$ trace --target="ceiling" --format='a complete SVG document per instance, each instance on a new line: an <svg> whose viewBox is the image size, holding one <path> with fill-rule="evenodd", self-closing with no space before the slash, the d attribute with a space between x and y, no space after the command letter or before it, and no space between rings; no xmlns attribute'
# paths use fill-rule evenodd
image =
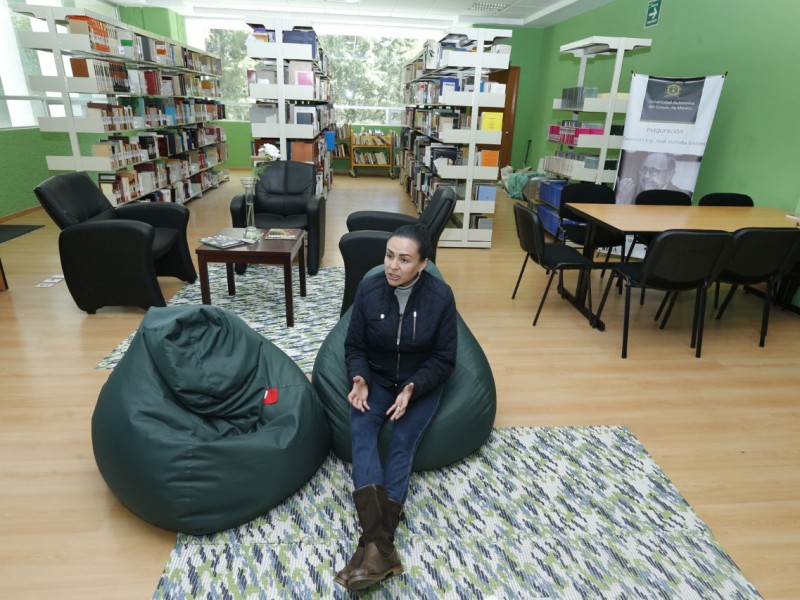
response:
<svg viewBox="0 0 800 600"><path fill-rule="evenodd" d="M549 26L608 3L613 0L499 0L488 2L469 0L362 0L352 3L341 0L110 0L121 6L155 7L168 8L187 18L244 23L248 17L259 16L312 20L317 33L326 33L418 37L433 37L453 26L492 23L500 26L529 27L539 28ZM230 27L221 23L220 27Z"/></svg>

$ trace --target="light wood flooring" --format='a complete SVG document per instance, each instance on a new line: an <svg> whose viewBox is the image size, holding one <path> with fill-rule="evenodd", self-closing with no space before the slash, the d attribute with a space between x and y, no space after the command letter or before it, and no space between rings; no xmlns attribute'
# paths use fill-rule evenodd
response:
<svg viewBox="0 0 800 600"><path fill-rule="evenodd" d="M661 295L651 291L644 306L633 305L628 360L620 359L622 297L613 293L605 310L606 332L595 331L552 289L537 327L530 324L546 280L543 269L529 263L516 299L510 298L523 257L516 238L510 199L498 198L492 250L439 249L438 264L455 293L459 310L485 350L496 378L498 393L497 426L624 425L631 429L765 598L800 598L800 316L773 310L766 348L757 347L761 299L740 293L721 322L708 319L702 357L697 360L689 347L690 295L680 301L666 330L658 330L652 317ZM117 502L96 469L91 448L90 421L97 394L110 372L94 369L99 361L136 327L145 313L135 308L106 308L91 316L77 310L63 282L46 289L34 285L60 271L56 226L38 209L8 222L46 226L0 246L11 289L0 293L0 583L0 596L7 598L150 598L176 537L142 521ZM337 175L327 205L327 240L323 266L342 266L337 244L349 212L370 208L412 213L412 205L396 181L383 177ZM235 179L190 204L189 244L229 224L228 201L242 189ZM166 278L161 281L167 298L181 288L180 282ZM596 273L592 285L598 300L604 284Z"/></svg>

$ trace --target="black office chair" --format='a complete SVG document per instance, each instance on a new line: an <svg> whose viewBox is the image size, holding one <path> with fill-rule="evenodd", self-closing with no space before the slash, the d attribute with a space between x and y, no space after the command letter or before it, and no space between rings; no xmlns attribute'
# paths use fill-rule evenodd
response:
<svg viewBox="0 0 800 600"><path fill-rule="evenodd" d="M384 231L367 230L344 233L339 242L339 248L344 261L345 279L343 298L340 312L341 316L348 310L354 301L358 285L366 273L376 266L383 264L386 251L387 243L392 234Z"/></svg>
<svg viewBox="0 0 800 600"><path fill-rule="evenodd" d="M681 191L656 189L654 190L646 190L639 193L634 200L634 204L641 205L689 206L691 206L691 197L686 193ZM625 261L629 261L636 243L644 245L649 248L650 243L659 234L653 233L636 234L626 256ZM640 299L640 305L644 305L645 293L644 285L641 290Z"/></svg>
<svg viewBox="0 0 800 600"><path fill-rule="evenodd" d="M747 194L727 192L715 192L704 195L698 202L698 206L736 207L753 207L754 203L751 197ZM715 309L718 305L719 299L720 282L718 281L715 285L714 301L713 305Z"/></svg>
<svg viewBox="0 0 800 600"><path fill-rule="evenodd" d="M645 287L671 292L695 290L695 305L691 339L691 347L696 349L696 358L701 356L702 340L707 287L718 275L727 260L734 242L732 234L726 232L706 231L670 230L658 234L652 241L643 262L628 262L616 264L605 288L595 319L599 321L610 289L616 276L625 282L625 298L622 349L622 359L627 357L631 288L636 287Z"/></svg>
<svg viewBox="0 0 800 600"><path fill-rule="evenodd" d="M316 167L312 163L279 160L271 163L264 169L256 182L254 200L255 227L264 229L275 228L289 228L302 229L307 232L307 270L309 275L314 275L318 272L325 249L326 203L324 196L316 195ZM245 194L239 194L232 199L230 209L233 227L242 228L246 225ZM236 265L236 272L242 274L246 269L246 265Z"/></svg>
<svg viewBox="0 0 800 600"><path fill-rule="evenodd" d="M705 194L698 202L698 206L712 206L735 207L754 207L754 202L748 194L721 192Z"/></svg>
<svg viewBox="0 0 800 600"><path fill-rule="evenodd" d="M535 316L532 325L536 325L548 293L555 275L559 273L559 288L563 286L563 270L578 270L583 271L588 280L589 275L594 263L574 248L560 243L545 243L545 230L537 213L517 202L514 206L515 221L521 248L526 253L518 279L511 299L515 298L518 287L529 258L548 271L550 275ZM591 286L587 284L589 313L592 309Z"/></svg>
<svg viewBox="0 0 800 600"><path fill-rule="evenodd" d="M165 307L165 301L156 276L173 276L190 283L197 279L186 236L189 212L185 206L172 203L131 203L114 207L85 172L70 172L52 176L35 187L34 191L41 205L61 230L59 237L59 250L64 277L71 295L79 308L90 314L105 306L136 306L146 309L152 306Z"/></svg>
<svg viewBox="0 0 800 600"><path fill-rule="evenodd" d="M719 275L718 281L732 284L715 317L720 320L739 285L750 285L761 283L765 285L759 346L764 347L768 327L770 308L776 283L800 258L800 228L745 228L734 232L735 245L732 254Z"/></svg>
<svg viewBox="0 0 800 600"><path fill-rule="evenodd" d="M427 226L432 242L433 250L430 260L436 262L436 251L439 239L455 208L456 200L456 192L452 187L438 186L428 204L418 217L403 214L384 211L358 211L350 214L347 219L347 225L348 231L376 230L380 231L393 232L400 226L420 222Z"/></svg>
<svg viewBox="0 0 800 600"><path fill-rule="evenodd" d="M586 222L567 206L568 203L577 204L581 203L596 204L615 204L615 198L614 190L606 186L592 183L581 182L568 184L562 188L560 196L561 200L559 211L559 223L556 237L565 242L570 241L580 246L585 246L588 226ZM608 263L614 247L620 246L624 247L625 236L603 227L595 227L593 243L594 248L608 248L604 263ZM601 272L601 278L605 272L605 267Z"/></svg>

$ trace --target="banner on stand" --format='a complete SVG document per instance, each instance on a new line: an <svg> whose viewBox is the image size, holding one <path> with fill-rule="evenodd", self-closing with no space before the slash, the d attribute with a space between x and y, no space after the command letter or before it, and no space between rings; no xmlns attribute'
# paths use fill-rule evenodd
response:
<svg viewBox="0 0 800 600"><path fill-rule="evenodd" d="M635 74L632 79L615 190L617 203L632 205L639 192L652 189L665 189L683 191L691 196L694 190L702 159L724 81L724 74L697 78L666 78Z"/></svg>

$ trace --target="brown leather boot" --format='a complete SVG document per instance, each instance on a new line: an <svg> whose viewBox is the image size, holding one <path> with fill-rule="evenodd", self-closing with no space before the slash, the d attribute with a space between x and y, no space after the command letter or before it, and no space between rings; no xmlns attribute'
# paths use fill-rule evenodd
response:
<svg viewBox="0 0 800 600"><path fill-rule="evenodd" d="M349 580L353 570L359 567L362 562L364 554L364 546L363 537L359 537L358 544L355 552L346 565L346 566L337 573L334 579L335 582L345 587L349 587Z"/></svg>
<svg viewBox="0 0 800 600"><path fill-rule="evenodd" d="M402 573L403 569L393 543L395 527L399 520L403 505L391 506L384 485L371 484L355 491L353 495L362 529L365 549L361 565L350 573L348 588L354 591L362 590L390 576Z"/></svg>
<svg viewBox="0 0 800 600"><path fill-rule="evenodd" d="M363 537L359 537L357 549L344 568L339 571L333 580L341 586L348 587L349 581L352 571L361 565L365 551ZM388 501L392 521L391 525L392 541L394 541L394 533L402 518L403 510L403 504L390 499Z"/></svg>

